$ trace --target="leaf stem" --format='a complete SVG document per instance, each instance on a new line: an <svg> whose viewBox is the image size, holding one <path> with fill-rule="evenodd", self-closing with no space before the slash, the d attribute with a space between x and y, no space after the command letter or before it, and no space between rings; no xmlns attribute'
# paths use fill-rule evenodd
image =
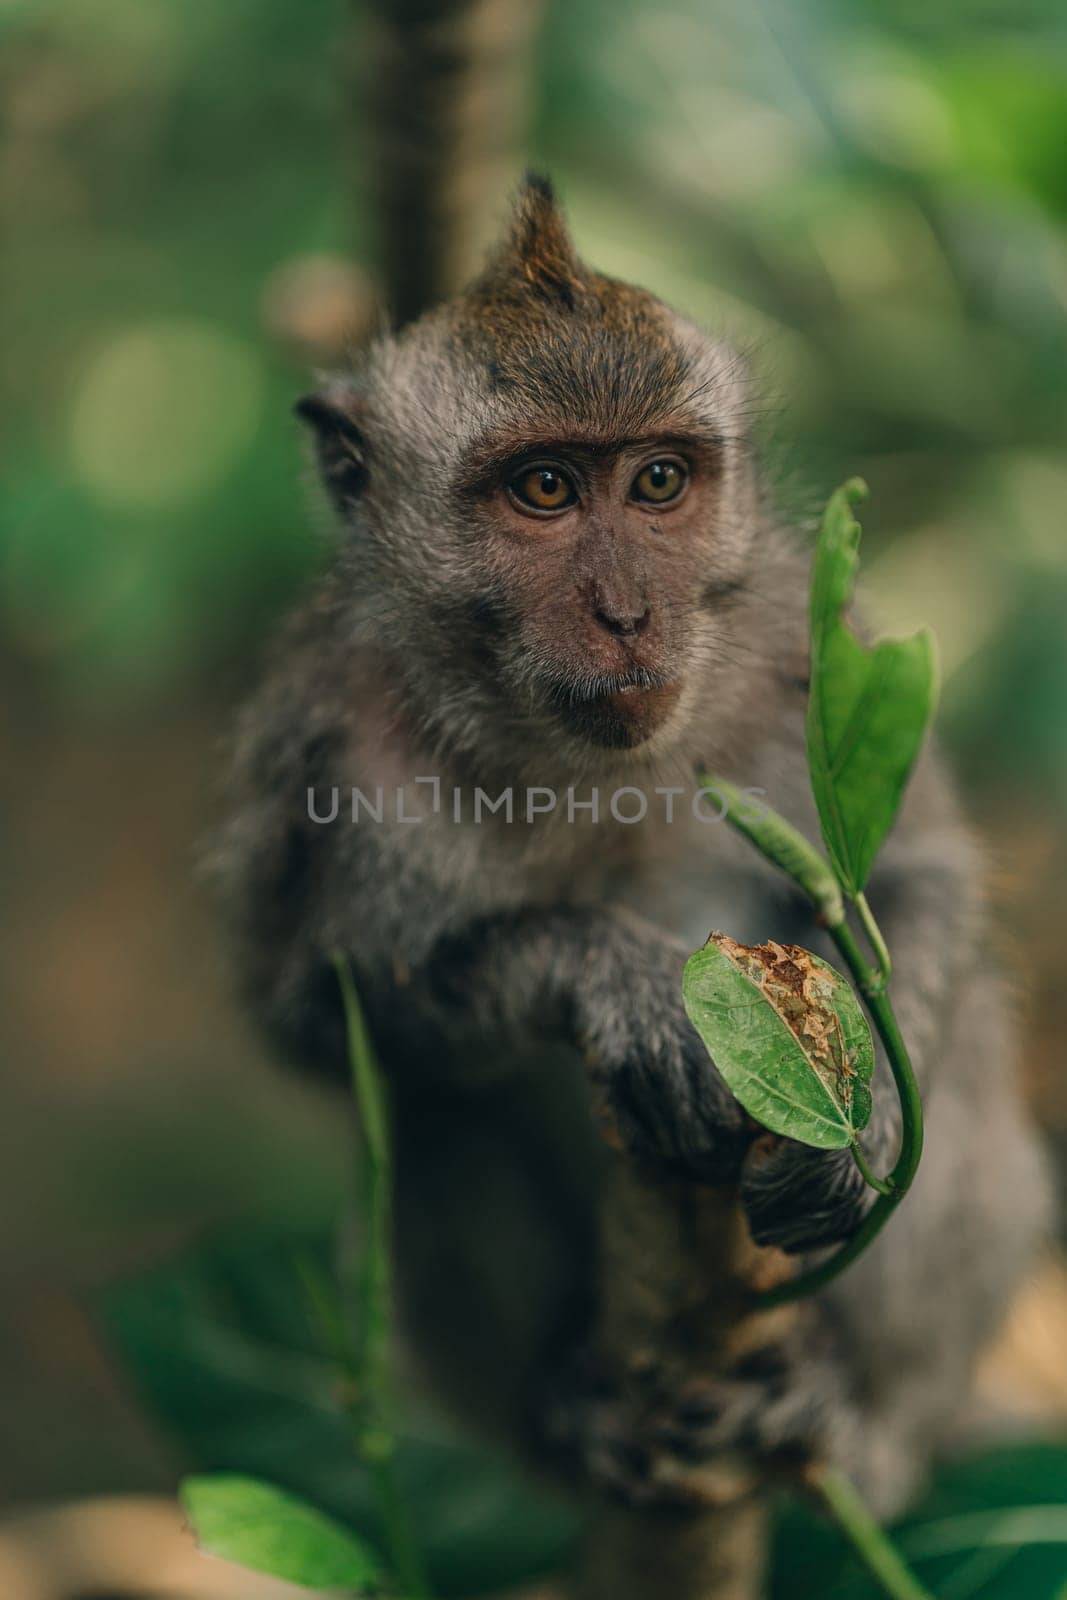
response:
<svg viewBox="0 0 1067 1600"><path fill-rule="evenodd" d="M888 981L892 969L890 955L864 894L860 892L854 896L853 900L868 940L877 958L883 983Z"/></svg>
<svg viewBox="0 0 1067 1600"><path fill-rule="evenodd" d="M816 1467L808 1470L807 1481L856 1554L866 1571L889 1600L931 1600L930 1594L909 1569L892 1542L877 1523L850 1481L840 1473L827 1467Z"/></svg>
<svg viewBox="0 0 1067 1600"><path fill-rule="evenodd" d="M878 1176L870 1165L857 1136L851 1147L854 1160L869 1187L881 1194L896 1197L896 1191L890 1178L883 1179Z"/></svg>
<svg viewBox="0 0 1067 1600"><path fill-rule="evenodd" d="M360 1291L360 1316L352 1376L354 1390L349 1410L355 1424L358 1450L370 1476L387 1541L393 1570L401 1592L412 1600L428 1600L430 1592L395 1473L395 1422L390 1375L390 1329L392 1306L390 1242L392 1202L392 1168L387 1104L378 1066L349 965L342 955L333 955L343 1002L353 1087L360 1114L365 1156L365 1206L367 1238Z"/></svg>

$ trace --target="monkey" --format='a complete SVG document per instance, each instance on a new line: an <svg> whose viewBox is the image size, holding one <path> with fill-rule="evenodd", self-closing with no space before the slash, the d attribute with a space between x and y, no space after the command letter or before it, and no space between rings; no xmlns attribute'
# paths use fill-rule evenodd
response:
<svg viewBox="0 0 1067 1600"><path fill-rule="evenodd" d="M805 760L807 547L775 507L753 442L751 380L739 353L645 291L590 269L578 255L550 182L527 176L504 236L467 288L373 345L299 404L338 535L325 573L282 632L263 683L238 723L229 806L214 859L251 1003L283 1053L336 1080L346 1075L345 1031L333 953L350 964L387 1085L395 1144L395 1245L403 1311L431 1383L467 1421L534 1463L639 1502L650 1447L696 1462L728 1448L762 1461L817 1453L848 1470L881 1513L902 1505L966 1401L973 1364L1048 1224L1048 1181L1015 1079L1012 1011L985 936L981 860L936 749L925 752L867 891L894 958L893 999L926 1102L928 1149L912 1193L867 1255L811 1301L794 1337L664 1410L653 1439L631 1438L587 1352L597 1309L603 1127L639 1167L697 1186L736 1185L753 1239L809 1262L853 1235L873 1197L850 1155L757 1136L685 1015L680 988L684 961L713 928L833 953L798 891L691 795L707 771L760 795L811 838L819 836ZM873 1166L888 1171L900 1129L895 1097L881 1059L864 1147Z"/></svg>

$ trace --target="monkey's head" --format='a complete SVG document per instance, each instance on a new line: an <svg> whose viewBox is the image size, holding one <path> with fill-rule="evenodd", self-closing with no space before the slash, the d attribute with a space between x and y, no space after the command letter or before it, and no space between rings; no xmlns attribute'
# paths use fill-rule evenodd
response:
<svg viewBox="0 0 1067 1600"><path fill-rule="evenodd" d="M490 718L520 746L570 752L668 750L715 691L715 665L728 646L729 597L743 584L756 517L742 375L736 356L648 293L592 272L578 259L548 183L527 178L504 243L469 290L373 348L356 374L332 382L297 408L315 426L323 477L351 535L340 568L362 622L388 645L426 720L454 731Z"/></svg>

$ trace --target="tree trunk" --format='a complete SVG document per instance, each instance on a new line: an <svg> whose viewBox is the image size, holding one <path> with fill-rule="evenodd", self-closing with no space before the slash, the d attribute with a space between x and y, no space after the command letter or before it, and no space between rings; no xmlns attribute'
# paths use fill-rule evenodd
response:
<svg viewBox="0 0 1067 1600"><path fill-rule="evenodd" d="M732 1368L740 1357L782 1336L795 1314L792 1306L754 1313L747 1302L751 1291L780 1281L792 1271L785 1256L753 1246L734 1192L661 1181L612 1152L605 1199L602 1303L597 1362L637 1418L658 1416L691 1386ZM581 1600L755 1600L763 1586L766 1531L760 1479L748 1463L729 1457L687 1468L665 1453L649 1462L651 1502L646 1506L601 1505L594 1522L577 1591Z"/></svg>
<svg viewBox="0 0 1067 1600"><path fill-rule="evenodd" d="M751 1493L732 1504L702 1509L662 1507L643 1510L604 1507L595 1521L586 1546L584 1571L578 1589L579 1600L692 1600L760 1600L765 1572L766 1514L761 1500Z"/></svg>
<svg viewBox="0 0 1067 1600"><path fill-rule="evenodd" d="M358 43L365 131L368 142L371 212L380 227L379 264L391 313L400 326L461 287L479 264L480 254L495 231L503 201L519 175L534 73L535 39L543 8L542 0L374 0Z"/></svg>

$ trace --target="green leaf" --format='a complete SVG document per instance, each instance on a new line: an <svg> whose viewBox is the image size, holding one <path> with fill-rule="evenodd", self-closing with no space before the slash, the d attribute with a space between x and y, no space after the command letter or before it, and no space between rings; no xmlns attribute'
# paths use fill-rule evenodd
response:
<svg viewBox="0 0 1067 1600"><path fill-rule="evenodd" d="M326 1351L308 1299L305 1268L309 1260L326 1282L350 1279L355 1264L341 1265L335 1242L300 1231L286 1235L245 1227L200 1242L194 1249L99 1291L96 1303L108 1337L141 1393L197 1472L236 1472L271 1481L316 1505L383 1549L387 1538L367 1474L353 1446L351 1427L339 1404L339 1381L333 1351ZM517 1586L558 1568L569 1552L579 1528L572 1509L523 1478L500 1455L463 1441L422 1405L405 1409L395 1466L435 1594L446 1600Z"/></svg>
<svg viewBox="0 0 1067 1600"><path fill-rule="evenodd" d="M811 679L807 723L808 763L824 841L843 888L852 897L862 892L876 854L893 823L936 703L936 666L932 634L925 630L906 640L883 640L870 649L860 643L843 620L842 612L850 600L857 565L860 528L850 508L867 493L863 483L855 478L836 491L829 500L817 544L811 592Z"/></svg>
<svg viewBox="0 0 1067 1600"><path fill-rule="evenodd" d="M201 1547L210 1554L311 1589L374 1592L382 1587L382 1573L376 1555L361 1541L322 1512L282 1490L254 1478L234 1475L188 1477L181 1485L180 1501Z"/></svg>
<svg viewBox="0 0 1067 1600"><path fill-rule="evenodd" d="M870 1117L873 1044L868 1023L846 979L821 960L797 946L774 943L744 947L726 935L713 933L704 947L689 958L682 981L685 1009L728 1085L747 1112L768 1130L824 1150L850 1146Z"/></svg>

